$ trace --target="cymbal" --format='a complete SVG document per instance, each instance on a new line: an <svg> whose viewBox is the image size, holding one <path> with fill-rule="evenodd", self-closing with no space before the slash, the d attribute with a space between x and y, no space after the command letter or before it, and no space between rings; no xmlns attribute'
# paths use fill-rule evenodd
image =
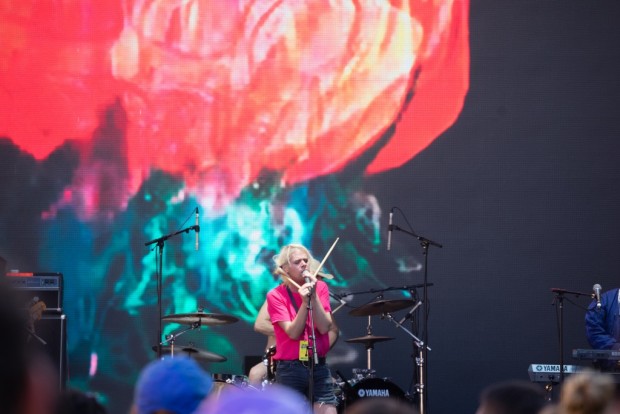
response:
<svg viewBox="0 0 620 414"><path fill-rule="evenodd" d="M361 306L350 311L349 314L352 316L363 316L376 315L391 312L397 311L414 305L416 303L412 300L379 300Z"/></svg>
<svg viewBox="0 0 620 414"><path fill-rule="evenodd" d="M367 348L372 346L374 343L379 342L388 341L394 339L393 337L379 336L370 335L366 335L366 336L354 338L346 340L345 341L345 342L352 343L359 343L364 344Z"/></svg>
<svg viewBox="0 0 620 414"><path fill-rule="evenodd" d="M161 318L166 322L176 323L190 325L197 323L200 325L218 325L234 323L238 321L238 318L230 315L199 312L194 313L168 315Z"/></svg>
<svg viewBox="0 0 620 414"><path fill-rule="evenodd" d="M222 362L227 361L227 358L221 355L211 352L204 350L199 349L192 346L174 345L174 356L188 356L193 359L200 361L209 362ZM171 351L171 346L162 346L161 349L163 355L170 355ZM153 346L152 349L157 353L157 346Z"/></svg>

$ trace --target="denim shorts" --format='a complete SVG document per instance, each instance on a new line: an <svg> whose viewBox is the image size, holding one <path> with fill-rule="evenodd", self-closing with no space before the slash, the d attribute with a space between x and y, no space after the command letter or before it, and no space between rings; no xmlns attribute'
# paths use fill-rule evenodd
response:
<svg viewBox="0 0 620 414"><path fill-rule="evenodd" d="M297 360L280 360L276 362L276 382L294 389L305 396L307 399L308 393L308 387L310 375L310 369L308 365ZM328 366L324 363L320 363L314 367L314 386L313 391L315 403L320 403L338 406L338 401L334 392L334 383Z"/></svg>

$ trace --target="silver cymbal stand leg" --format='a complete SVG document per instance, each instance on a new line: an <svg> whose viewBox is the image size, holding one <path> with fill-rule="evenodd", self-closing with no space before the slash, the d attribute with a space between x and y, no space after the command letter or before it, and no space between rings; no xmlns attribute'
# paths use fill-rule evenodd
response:
<svg viewBox="0 0 620 414"><path fill-rule="evenodd" d="M373 347L368 345L367 350L367 366L368 372L370 372L372 368L372 364L371 359L372 361L372 351ZM367 335L370 336L372 335L371 316L372 315L368 315Z"/></svg>
<svg viewBox="0 0 620 414"><path fill-rule="evenodd" d="M395 320L391 314L392 313L387 312L382 315L392 322L399 328L403 330L413 338L414 342L417 347L419 351L419 357L416 358L416 363L418 366L420 378L420 382L415 386L419 394L420 414L425 414L424 395L425 390L424 375L423 377L425 363L424 356L424 351L426 348L429 352L431 348L424 344L423 341L413 334L413 333L403 326L401 322ZM418 307L421 302L419 302L414 308L414 309Z"/></svg>
<svg viewBox="0 0 620 414"><path fill-rule="evenodd" d="M425 389L424 378L423 374L424 370L424 357L423 346L418 346L419 355L416 359L416 363L418 366L419 371L418 372L419 378L420 380L416 387L417 391L419 395L419 409L420 413L425 413L424 399Z"/></svg>

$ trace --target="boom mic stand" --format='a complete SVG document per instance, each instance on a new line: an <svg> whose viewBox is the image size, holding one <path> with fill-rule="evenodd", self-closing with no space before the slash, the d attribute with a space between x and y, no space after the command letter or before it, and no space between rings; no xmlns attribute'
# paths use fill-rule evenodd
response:
<svg viewBox="0 0 620 414"><path fill-rule="evenodd" d="M420 414L426 414L426 410L428 403L427 399L428 397L425 387L427 382L428 364L428 359L427 355L429 350L428 343L428 313L429 309L428 298L428 251L430 245L440 248L444 247L439 243L431 240L422 236L418 235L412 231L405 230L396 225L392 224L391 229L405 233L417 239L422 247L423 250L424 262L423 299L423 316L422 320L423 332L423 337L419 364L421 364L419 389L421 394L419 404L419 408Z"/></svg>
<svg viewBox="0 0 620 414"><path fill-rule="evenodd" d="M559 346L560 350L559 353L560 375L560 383L563 383L564 379L565 368L564 363L564 341L563 310L564 294L572 294L577 297L581 296L585 296L592 297L592 294L585 293L572 291L567 290L558 288L552 288L551 291L556 294L554 298L554 302L551 304L553 305L557 304L556 312L556 316L558 320L558 326Z"/></svg>
<svg viewBox="0 0 620 414"><path fill-rule="evenodd" d="M158 238L152 240L145 243L144 245L148 246L155 243L157 248L156 253L156 267L157 289L158 322L157 345L157 352L158 358L162 358L162 352L161 348L162 342L162 301L163 257L163 252L165 241L181 233L188 233L192 230L196 232L200 231L200 225L194 225Z"/></svg>

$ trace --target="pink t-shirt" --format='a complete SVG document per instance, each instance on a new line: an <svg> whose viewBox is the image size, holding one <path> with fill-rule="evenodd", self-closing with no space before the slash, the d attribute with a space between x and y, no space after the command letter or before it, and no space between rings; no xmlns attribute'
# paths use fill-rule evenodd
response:
<svg viewBox="0 0 620 414"><path fill-rule="evenodd" d="M268 312L274 328L276 343L276 352L273 358L277 360L294 360L299 359L299 341L303 339L308 340L311 327L309 319L306 322L306 327L304 331L297 340L291 339L281 327L278 322L285 321L293 321L297 313L285 285L280 285L268 292L267 297ZM317 281L316 288L316 293L322 305L326 312L331 312L328 287L323 281ZM324 357L329 349L329 339L328 334L321 334L315 327L316 346L319 357ZM290 291L297 305L298 310L303 305L301 296L298 293Z"/></svg>

